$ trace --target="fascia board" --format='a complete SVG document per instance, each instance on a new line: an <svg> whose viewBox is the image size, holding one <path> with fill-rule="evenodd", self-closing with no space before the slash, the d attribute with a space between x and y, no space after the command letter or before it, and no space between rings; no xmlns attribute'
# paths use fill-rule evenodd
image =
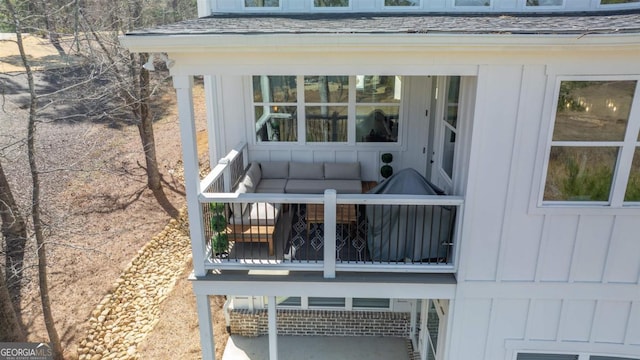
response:
<svg viewBox="0 0 640 360"><path fill-rule="evenodd" d="M564 50L568 48L603 49L640 49L640 34L528 35L476 34L462 35L456 34L280 34L195 34L193 35L127 35L119 37L121 44L132 52L179 52L184 53L221 52L257 52L266 51L271 52L275 49L283 52L287 51L303 53L324 51L328 49L347 48L352 51L369 49L373 50L381 48L408 51L428 48L434 50L440 48L449 51L467 51L475 49L503 51L507 49L517 50L528 49Z"/></svg>

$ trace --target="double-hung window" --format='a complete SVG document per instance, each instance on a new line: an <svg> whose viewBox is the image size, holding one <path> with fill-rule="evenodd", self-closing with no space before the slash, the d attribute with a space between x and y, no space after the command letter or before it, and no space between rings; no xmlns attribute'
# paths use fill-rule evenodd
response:
<svg viewBox="0 0 640 360"><path fill-rule="evenodd" d="M550 145L547 149L546 175L542 197L543 205L563 204L620 207L640 204L640 108L640 96L638 92L638 79L609 79L603 78L593 79L574 78L560 80L557 90L555 112Z"/></svg>

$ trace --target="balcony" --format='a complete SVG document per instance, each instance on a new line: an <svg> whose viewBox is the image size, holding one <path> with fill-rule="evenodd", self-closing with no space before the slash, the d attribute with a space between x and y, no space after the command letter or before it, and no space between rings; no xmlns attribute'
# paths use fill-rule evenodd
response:
<svg viewBox="0 0 640 360"><path fill-rule="evenodd" d="M338 271L361 272L450 273L456 270L457 247L463 198L456 196L357 194L338 194L329 188L324 194L256 193L232 193L233 185L240 179L247 164L246 146L239 146L225 157L201 182L199 200L201 204L202 226L204 243L197 251L203 251L204 269L209 270L278 270L323 272L325 277L334 277ZM245 215L234 217L233 212Z"/></svg>

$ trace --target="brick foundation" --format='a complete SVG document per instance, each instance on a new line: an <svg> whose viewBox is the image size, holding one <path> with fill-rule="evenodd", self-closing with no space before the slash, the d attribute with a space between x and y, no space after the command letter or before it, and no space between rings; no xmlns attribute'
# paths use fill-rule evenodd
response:
<svg viewBox="0 0 640 360"><path fill-rule="evenodd" d="M410 313L383 312L312 310L278 309L277 314L278 335L316 336L360 336L409 337L410 325ZM258 336L268 334L268 319L267 310L253 310L239 309L230 311L230 317L231 333L244 336Z"/></svg>

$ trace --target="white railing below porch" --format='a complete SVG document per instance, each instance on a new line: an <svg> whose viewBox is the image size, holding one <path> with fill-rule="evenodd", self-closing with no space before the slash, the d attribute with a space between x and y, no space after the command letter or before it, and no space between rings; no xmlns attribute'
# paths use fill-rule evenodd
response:
<svg viewBox="0 0 640 360"><path fill-rule="evenodd" d="M330 189L323 194L298 194L234 193L230 191L248 164L245 145L240 145L222 160L201 182L199 198L202 214L202 246L193 249L204 253L193 257L203 259L205 270L257 270L312 271L322 272L326 278L335 277L336 272L397 272L416 273L455 272L457 267L458 247L464 198L457 196L366 194L338 194ZM233 209L243 209L247 206L257 207L256 216L239 218L232 215ZM222 245L216 243L215 238L221 235L228 242Z"/></svg>

